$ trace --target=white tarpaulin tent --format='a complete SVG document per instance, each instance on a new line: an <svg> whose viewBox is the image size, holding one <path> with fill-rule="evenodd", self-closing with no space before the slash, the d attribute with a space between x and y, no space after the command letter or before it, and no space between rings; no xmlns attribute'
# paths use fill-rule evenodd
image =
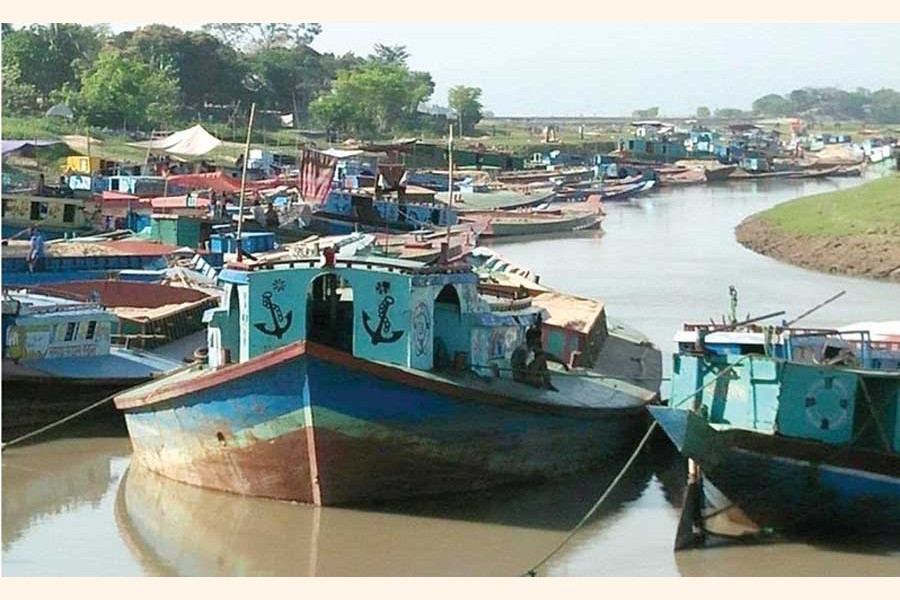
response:
<svg viewBox="0 0 900 600"><path fill-rule="evenodd" d="M184 156L199 156L207 154L223 142L211 134L199 124L188 129L176 132L162 139L145 142L137 142L129 145Z"/></svg>

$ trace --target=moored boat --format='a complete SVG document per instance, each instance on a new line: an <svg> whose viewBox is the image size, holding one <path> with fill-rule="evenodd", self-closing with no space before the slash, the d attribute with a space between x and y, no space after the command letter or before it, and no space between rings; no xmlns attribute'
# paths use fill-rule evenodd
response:
<svg viewBox="0 0 900 600"><path fill-rule="evenodd" d="M238 493L325 505L367 503L396 498L479 489L505 483L553 478L592 468L632 447L643 428L642 408L656 399L658 394L613 376L597 377L585 368L548 355L544 350L540 326L546 311L524 299L488 299L478 294L478 277L467 265L424 266L414 262L373 257L338 257L326 250L318 257L231 265L218 276L225 286L224 306L208 314L208 362L121 394L114 400L125 416L137 461L165 476L196 485Z"/></svg>
<svg viewBox="0 0 900 600"><path fill-rule="evenodd" d="M28 290L4 291L2 320L3 334L3 389L2 412L3 434L4 438L38 428L70 414L109 394L143 382L181 366L183 362L113 344L118 318L96 302L74 300L47 293L38 293Z"/></svg>
<svg viewBox="0 0 900 600"><path fill-rule="evenodd" d="M735 505L757 528L788 532L894 534L900 530L900 373L895 360L889 363L881 352L892 350L866 337L847 347L848 331L716 332L707 327L693 341L681 339L672 374L672 401L688 404L649 410L681 452L698 464L702 491L709 491L706 480L715 488L703 496L706 506L693 517L695 533L702 533L706 517Z"/></svg>

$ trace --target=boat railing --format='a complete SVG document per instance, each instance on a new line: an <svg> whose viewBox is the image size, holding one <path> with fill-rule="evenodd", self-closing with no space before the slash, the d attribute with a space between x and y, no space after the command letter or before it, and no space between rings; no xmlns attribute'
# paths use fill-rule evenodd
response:
<svg viewBox="0 0 900 600"><path fill-rule="evenodd" d="M81 302L83 303L63 304L57 304L46 306L28 306L28 314L44 314L70 312L81 311L88 309L93 309L102 310L102 306L98 303L94 302Z"/></svg>

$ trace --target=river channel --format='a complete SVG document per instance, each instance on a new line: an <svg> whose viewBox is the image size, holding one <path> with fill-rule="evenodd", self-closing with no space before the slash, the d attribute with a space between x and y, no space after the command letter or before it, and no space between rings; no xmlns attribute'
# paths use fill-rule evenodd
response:
<svg viewBox="0 0 900 600"><path fill-rule="evenodd" d="M584 515L621 466L552 484L504 488L486 492L398 503L361 510L312 507L216 493L169 481L131 465L128 438L99 436L74 429L71 437L7 450L2 459L2 572L7 575L520 575L544 557ZM811 326L900 318L900 285L821 274L783 264L749 251L735 242L733 229L744 217L789 199L859 184L860 180L746 182L664 189L634 201L607 205L602 234L498 244L495 248L509 259L542 274L542 283L568 292L605 299L608 314L645 332L665 352L664 371L670 371L673 334L683 322L721 319L729 306L728 285L738 288L740 316L784 310L793 317L843 289L848 294L803 321ZM900 545L783 540L757 544L728 544L674 553L672 547L684 486L683 463L663 440L656 440L634 465L596 516L538 572L542 575L900 575Z"/></svg>

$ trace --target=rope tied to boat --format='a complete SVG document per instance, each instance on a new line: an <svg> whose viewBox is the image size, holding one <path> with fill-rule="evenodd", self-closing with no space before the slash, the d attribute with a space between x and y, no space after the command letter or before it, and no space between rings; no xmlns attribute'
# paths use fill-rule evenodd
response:
<svg viewBox="0 0 900 600"><path fill-rule="evenodd" d="M537 576L537 571L562 549L592 517L609 496L631 467L649 440L658 423L654 420L620 471L604 491L599 498L575 526L569 530L560 543L531 568L520 576ZM671 406L673 409L686 402L730 372L750 355L746 355L723 370L714 377Z"/></svg>
<svg viewBox="0 0 900 600"><path fill-rule="evenodd" d="M69 415L31 432L18 437L8 442L3 442L0 446L0 452L4 451L9 447L15 445L59 426L78 417L111 401L116 397L137 388L148 384L142 383L131 388L115 392ZM173 375L195 367L196 363L193 362L165 374L165 376Z"/></svg>

